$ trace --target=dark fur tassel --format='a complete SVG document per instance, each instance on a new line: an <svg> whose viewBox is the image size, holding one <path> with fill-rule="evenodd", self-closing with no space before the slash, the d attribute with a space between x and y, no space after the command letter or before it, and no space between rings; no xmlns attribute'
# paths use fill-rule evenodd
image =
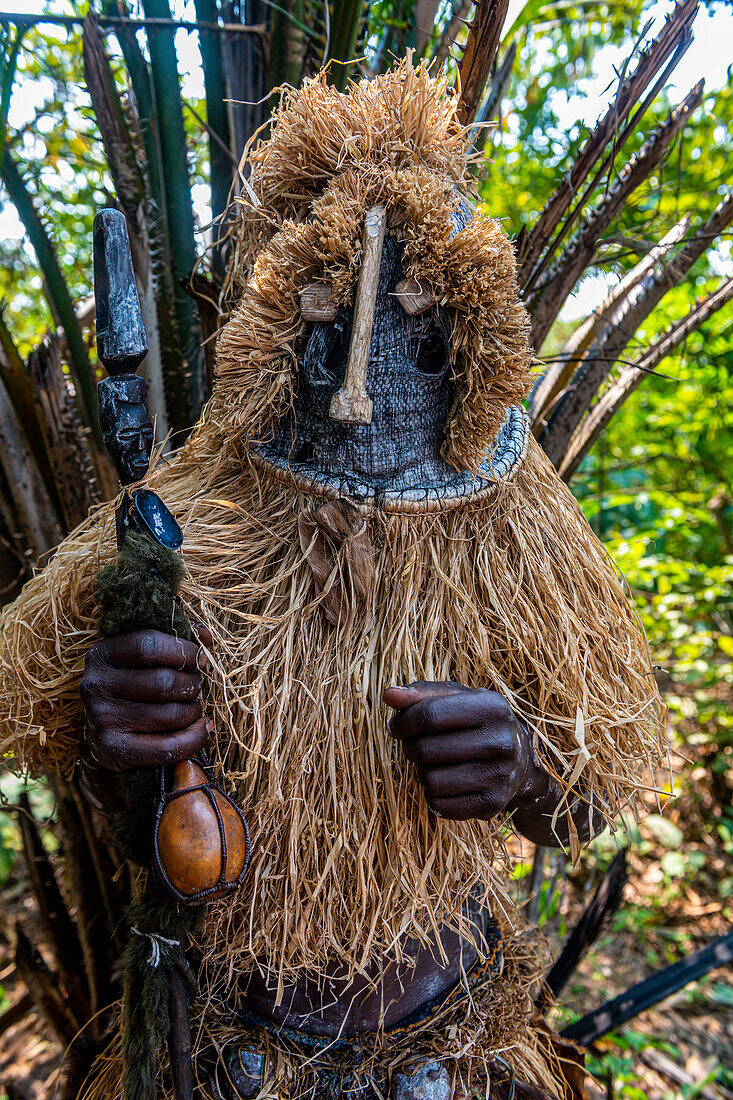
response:
<svg viewBox="0 0 733 1100"><path fill-rule="evenodd" d="M144 898L131 906L128 915L133 934L124 956L123 1007L123 1083L125 1100L156 1100L158 1056L168 1038L171 1057L182 1063L171 1066L178 1100L190 1100L191 1066L182 1064L190 1050L187 977L190 973L184 955L186 934L195 924L198 911L182 907L162 893L151 877ZM101 634L108 636L140 629L156 629L188 640L192 636L189 623L174 601L185 568L181 556L130 530L113 562L100 571L97 582ZM123 776L125 810L116 817L112 827L123 853L149 864L154 802L158 790L148 770Z"/></svg>
<svg viewBox="0 0 733 1100"><path fill-rule="evenodd" d="M132 927L132 937L124 956L123 1016L122 1020L123 1084L125 1100L156 1100L158 1055L175 1024L175 1040L188 1029L188 1000L184 975L188 973L184 952L185 938L197 914L166 899L155 887L150 887L142 900L131 907L129 915ZM171 988L182 988L186 995L185 1002L172 1006ZM174 1079L180 1079L179 1068L190 1077L190 1066L172 1066ZM187 1044L173 1041L169 1044L175 1050Z"/></svg>

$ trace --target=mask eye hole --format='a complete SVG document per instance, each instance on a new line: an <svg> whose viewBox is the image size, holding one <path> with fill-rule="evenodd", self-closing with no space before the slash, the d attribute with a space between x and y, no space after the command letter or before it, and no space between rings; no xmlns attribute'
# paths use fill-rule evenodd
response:
<svg viewBox="0 0 733 1100"><path fill-rule="evenodd" d="M351 328L351 315L343 309L333 322L314 324L308 336L303 354L303 368L311 385L332 388L343 379L349 348Z"/></svg>
<svg viewBox="0 0 733 1100"><path fill-rule="evenodd" d="M420 373L429 377L437 377L444 373L449 364L449 351L445 335L437 325L432 324L413 335L411 342L415 368Z"/></svg>
<svg viewBox="0 0 733 1100"><path fill-rule="evenodd" d="M343 319L340 323L335 321L324 363L324 372L328 381L339 380L343 377L345 365L349 350L350 334L350 325Z"/></svg>

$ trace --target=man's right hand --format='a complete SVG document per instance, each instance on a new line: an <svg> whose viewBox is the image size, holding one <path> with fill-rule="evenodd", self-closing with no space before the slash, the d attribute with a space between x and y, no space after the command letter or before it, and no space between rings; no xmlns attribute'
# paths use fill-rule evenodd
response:
<svg viewBox="0 0 733 1100"><path fill-rule="evenodd" d="M80 688L87 719L87 740L93 759L103 767L117 771L139 767L153 767L184 759L196 753L206 741L211 724L203 715L199 697L201 685L200 669L208 662L201 646L155 630L143 630L108 638L98 642L89 649ZM211 633L204 627L197 627L198 636L204 645L211 645Z"/></svg>

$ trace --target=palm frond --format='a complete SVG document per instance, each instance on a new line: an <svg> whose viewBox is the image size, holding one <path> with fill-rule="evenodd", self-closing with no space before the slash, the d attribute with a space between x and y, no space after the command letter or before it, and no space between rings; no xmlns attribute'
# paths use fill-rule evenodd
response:
<svg viewBox="0 0 733 1100"><path fill-rule="evenodd" d="M692 41L691 25L697 13L699 0L680 0L653 42L641 52L635 70L629 75L622 71L617 92L613 101L584 143L571 168L549 200L530 232L520 234L517 245L520 284L526 293L533 290L574 220L570 209L575 201L575 217L585 204L603 171L607 169L653 98Z"/></svg>
<svg viewBox="0 0 733 1100"><path fill-rule="evenodd" d="M671 259L650 273L626 298L617 311L612 322L607 324L589 349L565 394L559 398L545 428L540 436L540 442L551 460L557 467L561 466L571 438L602 384L642 323L669 290L683 280L693 265L727 226L733 223L733 193L724 198L708 220Z"/></svg>
<svg viewBox="0 0 733 1100"><path fill-rule="evenodd" d="M478 0L469 29L467 40L459 66L459 97L458 118L465 125L471 122L479 108L498 48L502 30L510 0Z"/></svg>
<svg viewBox="0 0 733 1100"><path fill-rule="evenodd" d="M530 399L530 409L534 433L539 436L546 422L543 418L554 402L570 381L575 370L604 325L613 321L616 310L622 307L627 297L686 234L692 218L687 214L611 289L604 300L572 334L558 354L553 358L532 392Z"/></svg>
<svg viewBox="0 0 733 1100"><path fill-rule="evenodd" d="M583 459L614 415L650 372L654 371L659 364L693 332L700 328L709 318L733 299L733 276L723 282L717 289L695 304L683 318L673 324L653 342L635 363L625 366L592 407L573 433L563 456L558 472L567 483L574 476Z"/></svg>
<svg viewBox="0 0 733 1100"><path fill-rule="evenodd" d="M540 350L567 297L578 280L593 260L603 233L622 210L627 200L636 189L666 158L675 139L687 123L693 111L702 102L703 84L701 80L688 94L683 101L653 133L622 169L613 184L605 193L594 208L585 214L577 231L560 256L548 270L541 283L524 297L532 319L532 334L535 350Z"/></svg>

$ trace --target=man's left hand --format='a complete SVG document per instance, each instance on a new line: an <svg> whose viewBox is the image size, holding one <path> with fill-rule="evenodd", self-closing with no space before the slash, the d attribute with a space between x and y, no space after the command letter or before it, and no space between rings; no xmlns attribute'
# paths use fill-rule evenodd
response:
<svg viewBox="0 0 733 1100"><path fill-rule="evenodd" d="M452 682L416 682L408 685L391 687L384 692L384 702L397 712L390 721L390 734L401 743L406 757L414 762L430 808L439 816L456 820L479 819L486 820L513 808L518 801L533 800L545 794L548 776L534 761L529 737L504 696L487 689L471 689Z"/></svg>

